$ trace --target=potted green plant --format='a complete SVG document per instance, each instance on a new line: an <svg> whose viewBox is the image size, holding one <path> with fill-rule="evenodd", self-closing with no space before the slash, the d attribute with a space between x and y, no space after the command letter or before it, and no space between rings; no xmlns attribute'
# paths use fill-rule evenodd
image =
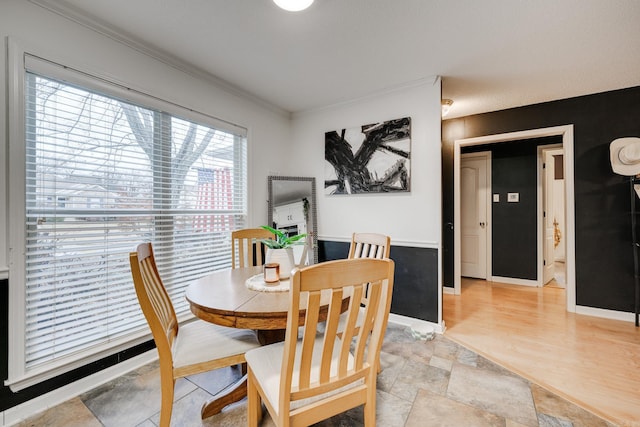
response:
<svg viewBox="0 0 640 427"><path fill-rule="evenodd" d="M302 240L308 235L306 233L298 234L293 236L289 236L283 231L267 226L260 227L274 233L275 239L262 239L261 241L267 248L265 259L265 263L278 263L280 266L280 278L285 279L290 277L291 270L295 267L295 263L293 253L293 246L306 243Z"/></svg>

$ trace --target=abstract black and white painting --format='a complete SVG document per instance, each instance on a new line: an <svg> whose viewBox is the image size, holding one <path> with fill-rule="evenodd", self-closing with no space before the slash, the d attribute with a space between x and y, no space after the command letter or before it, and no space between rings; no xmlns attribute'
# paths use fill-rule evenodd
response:
<svg viewBox="0 0 640 427"><path fill-rule="evenodd" d="M364 125L358 128L344 129L325 133L325 195L335 195L373 193L410 192L411 117L404 118Z"/></svg>

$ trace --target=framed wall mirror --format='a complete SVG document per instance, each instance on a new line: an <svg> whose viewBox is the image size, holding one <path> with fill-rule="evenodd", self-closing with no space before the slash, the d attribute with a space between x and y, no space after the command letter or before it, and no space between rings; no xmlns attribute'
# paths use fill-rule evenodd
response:
<svg viewBox="0 0 640 427"><path fill-rule="evenodd" d="M314 264L318 262L317 227L316 188L315 177L268 176L268 223L274 228L285 231L289 235L307 233L304 245L294 246L294 256L296 264L303 265Z"/></svg>

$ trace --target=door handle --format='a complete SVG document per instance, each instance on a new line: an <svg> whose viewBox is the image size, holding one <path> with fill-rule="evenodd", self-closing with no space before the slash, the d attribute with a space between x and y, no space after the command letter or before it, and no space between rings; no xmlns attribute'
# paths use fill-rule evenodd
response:
<svg viewBox="0 0 640 427"><path fill-rule="evenodd" d="M480 222L480 224L479 224L481 228L484 228L485 226L485 222Z"/></svg>

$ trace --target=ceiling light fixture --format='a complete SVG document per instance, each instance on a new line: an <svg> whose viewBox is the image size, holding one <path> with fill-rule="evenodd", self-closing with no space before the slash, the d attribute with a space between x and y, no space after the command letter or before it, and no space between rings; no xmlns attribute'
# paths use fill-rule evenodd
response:
<svg viewBox="0 0 640 427"><path fill-rule="evenodd" d="M442 117L445 117L448 113L453 103L453 100L449 99L442 99L441 102L441 113Z"/></svg>
<svg viewBox="0 0 640 427"><path fill-rule="evenodd" d="M314 0L273 0L276 5L285 10L294 12L303 10L307 8L312 4Z"/></svg>

